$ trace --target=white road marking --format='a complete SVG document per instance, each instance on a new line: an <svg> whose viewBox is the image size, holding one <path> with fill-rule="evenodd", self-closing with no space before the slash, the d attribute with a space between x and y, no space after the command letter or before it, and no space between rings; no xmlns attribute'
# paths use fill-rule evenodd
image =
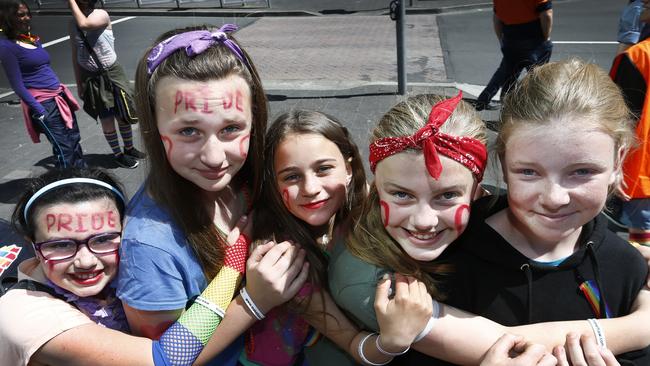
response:
<svg viewBox="0 0 650 366"><path fill-rule="evenodd" d="M613 44L618 44L618 42L614 41L552 41L553 44L591 44L598 45Z"/></svg>

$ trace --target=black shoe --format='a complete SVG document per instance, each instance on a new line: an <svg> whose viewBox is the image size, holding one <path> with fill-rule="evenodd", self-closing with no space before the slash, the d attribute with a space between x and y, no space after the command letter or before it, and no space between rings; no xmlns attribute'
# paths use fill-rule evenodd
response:
<svg viewBox="0 0 650 366"><path fill-rule="evenodd" d="M477 111L481 111L486 109L487 107L487 103L479 101L476 101L474 105L474 107L476 110Z"/></svg>
<svg viewBox="0 0 650 366"><path fill-rule="evenodd" d="M124 154L134 158L137 159L141 160L146 158L146 154L138 150L134 147L133 148L124 150Z"/></svg>
<svg viewBox="0 0 650 366"><path fill-rule="evenodd" d="M139 164L139 162L134 158L128 155L124 154L121 154L115 158L116 163L120 166L125 168L132 169L136 168Z"/></svg>

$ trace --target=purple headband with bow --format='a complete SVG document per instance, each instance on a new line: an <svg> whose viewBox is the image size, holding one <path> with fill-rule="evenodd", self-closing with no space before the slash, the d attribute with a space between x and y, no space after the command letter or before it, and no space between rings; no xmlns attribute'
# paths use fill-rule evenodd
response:
<svg viewBox="0 0 650 366"><path fill-rule="evenodd" d="M178 49L185 48L186 54L191 57L202 53L216 43L221 43L228 47L246 67L250 69L250 66L240 47L234 42L228 38L227 33L236 31L239 28L233 24L225 24L215 32L206 30L190 31L174 35L156 45L150 52L147 58L147 70L151 75L161 62Z"/></svg>

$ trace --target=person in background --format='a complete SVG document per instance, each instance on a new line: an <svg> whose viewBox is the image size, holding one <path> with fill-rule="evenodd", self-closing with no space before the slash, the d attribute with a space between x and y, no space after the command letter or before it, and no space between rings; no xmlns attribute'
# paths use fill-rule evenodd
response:
<svg viewBox="0 0 650 366"><path fill-rule="evenodd" d="M640 17L643 7L642 0L630 0L624 8L619 19L618 31L617 36L618 45L617 54L620 54L633 45L639 42L641 33L644 23L640 21Z"/></svg>
<svg viewBox="0 0 650 366"><path fill-rule="evenodd" d="M72 47L72 61L78 94L84 103L84 110L94 119L99 118L104 136L112 151L117 164L125 168L136 168L139 164L137 159L143 159L147 156L135 148L133 142L133 134L131 124L119 118L116 114L116 91L125 90L127 98L132 98L131 86L123 69L117 60L114 36L109 15L104 9L94 9L98 0L69 0L69 5L74 19L70 22L69 30ZM116 118L124 146L124 150L121 149L115 125ZM92 47L92 51L88 50L86 42Z"/></svg>
<svg viewBox="0 0 650 366"><path fill-rule="evenodd" d="M650 246L650 112L648 86L650 79L650 69L647 65L650 61L650 39L646 39L632 46L616 57L610 72L610 76L622 90L626 103L636 118L635 129L638 146L629 154L623 165L624 181L625 183L619 195L623 200L620 220L628 229L630 242L643 245ZM650 22L649 0L643 0L643 10L640 15L640 22Z"/></svg>
<svg viewBox="0 0 650 366"><path fill-rule="evenodd" d="M533 66L545 63L550 60L552 49L551 35L553 20L552 0L493 0L493 20L494 30L500 44L502 55L501 62L488 84L478 97L475 106L478 111L489 108L490 101L501 87L501 101L517 80L521 72L525 69L530 70Z"/></svg>
<svg viewBox="0 0 650 366"><path fill-rule="evenodd" d="M36 143L40 142L40 133L44 134L51 144L56 168L86 167L80 142L80 135L75 114L79 107L78 103L68 88L61 83L51 67L49 54L43 48L39 37L31 33L31 13L27 4L22 0L1 0L0 5L0 27L5 38L0 40L0 60L12 88L21 101L25 125L32 142Z"/></svg>

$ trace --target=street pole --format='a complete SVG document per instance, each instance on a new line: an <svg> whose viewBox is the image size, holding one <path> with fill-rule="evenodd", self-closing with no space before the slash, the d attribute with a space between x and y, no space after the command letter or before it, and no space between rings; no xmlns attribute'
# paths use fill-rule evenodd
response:
<svg viewBox="0 0 650 366"><path fill-rule="evenodd" d="M398 89L398 95L405 95L406 91L407 78L406 77L406 67L405 63L406 53L404 42L404 32L405 10L405 0L393 0L390 5L390 15L391 19L396 21L396 32L397 54Z"/></svg>

